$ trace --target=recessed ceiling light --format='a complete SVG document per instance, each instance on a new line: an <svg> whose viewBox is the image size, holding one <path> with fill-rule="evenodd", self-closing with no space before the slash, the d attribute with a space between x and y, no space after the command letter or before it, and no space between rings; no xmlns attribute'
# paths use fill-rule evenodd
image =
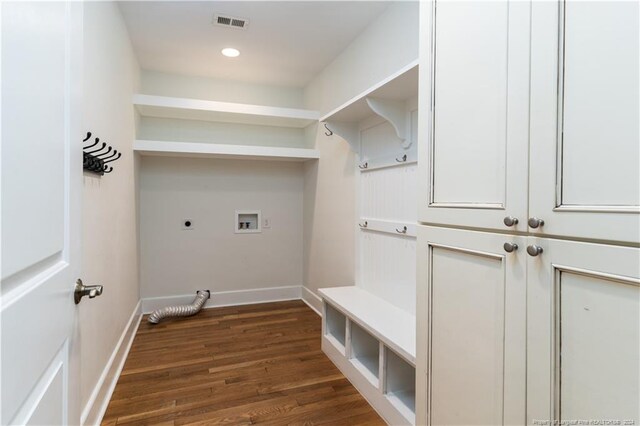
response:
<svg viewBox="0 0 640 426"><path fill-rule="evenodd" d="M231 57L236 57L240 55L240 51L234 48L223 48L221 52L224 56Z"/></svg>

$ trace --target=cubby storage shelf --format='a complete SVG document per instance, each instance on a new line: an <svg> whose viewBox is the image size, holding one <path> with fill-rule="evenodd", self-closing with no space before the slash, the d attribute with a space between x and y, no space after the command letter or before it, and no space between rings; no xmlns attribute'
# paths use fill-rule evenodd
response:
<svg viewBox="0 0 640 426"><path fill-rule="evenodd" d="M318 289L321 297L342 312L369 333L415 366L416 340L416 321L415 316L356 286L342 287Z"/></svg>
<svg viewBox="0 0 640 426"><path fill-rule="evenodd" d="M320 290L323 300L323 321L322 348L325 353L339 369L387 422L394 425L415 425L415 317L391 305L387 302L357 287L342 287Z"/></svg>
<svg viewBox="0 0 640 426"><path fill-rule="evenodd" d="M312 110L234 103L184 98L180 98L139 94L134 94L133 103L138 111L142 116L185 119L271 126L303 128L317 121L320 113Z"/></svg>
<svg viewBox="0 0 640 426"><path fill-rule="evenodd" d="M318 150L313 149L255 146L220 144L163 141L141 140L136 140L134 143L134 151L144 155L183 157L193 157L216 158L262 160L297 161L304 161L318 159L320 155Z"/></svg>

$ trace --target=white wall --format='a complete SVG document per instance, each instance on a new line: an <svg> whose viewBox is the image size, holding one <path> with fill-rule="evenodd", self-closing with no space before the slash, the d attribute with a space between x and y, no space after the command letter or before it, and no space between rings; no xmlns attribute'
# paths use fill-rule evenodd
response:
<svg viewBox="0 0 640 426"><path fill-rule="evenodd" d="M190 77L143 70L141 81L141 93L153 95L182 97L220 101L284 107L299 108L303 106L304 102L303 90L298 88L261 85L199 77Z"/></svg>
<svg viewBox="0 0 640 426"><path fill-rule="evenodd" d="M355 154L350 151L347 142L336 135L328 137L324 135L324 127L309 130L310 145L320 150L320 161L316 164L305 164L304 221L304 284L303 297L317 308L321 307L316 292L317 288L351 285L355 284L355 253L356 209ZM350 45L305 88L305 103L308 108L317 109L325 113L339 106L418 58L418 2L395 2L362 32Z"/></svg>
<svg viewBox="0 0 640 426"><path fill-rule="evenodd" d="M137 90L139 70L122 17L115 3L105 2L87 2L84 6L84 60L83 121L85 129L123 153L122 158L113 164L115 171L102 177L85 173L83 197L83 245L82 278L86 284L102 284L105 290L101 297L84 301L79 306L79 353L81 369L81 401L85 417L91 405L93 392L99 388L101 377L139 299L136 196L136 162L132 150L132 143L135 136L135 116L131 101L132 94Z"/></svg>
<svg viewBox="0 0 640 426"><path fill-rule="evenodd" d="M141 117L138 132L138 139L207 143L288 147L305 147L304 129L229 123L211 122L195 120L172 119L149 117Z"/></svg>
<svg viewBox="0 0 640 426"><path fill-rule="evenodd" d="M316 147L320 152L320 160L316 162L306 162L304 169L304 282L303 298L320 311L319 300L316 293L318 288L353 285L355 281L355 175L355 158L347 143L336 135L326 138L323 126L314 126L308 130L317 142Z"/></svg>
<svg viewBox="0 0 640 426"><path fill-rule="evenodd" d="M197 289L208 289L214 292L253 290L277 287L302 286L302 219L304 178L301 163L239 160L154 157L142 157L140 180L141 296L145 298L186 295L193 295ZM260 209L264 218L271 219L271 229L265 229L259 234L234 234L235 210ZM194 230L182 230L183 219L192 219Z"/></svg>
<svg viewBox="0 0 640 426"><path fill-rule="evenodd" d="M330 64L305 88L305 103L308 107L325 113L337 107L418 58L419 26L419 1L400 1L392 4L373 22Z"/></svg>

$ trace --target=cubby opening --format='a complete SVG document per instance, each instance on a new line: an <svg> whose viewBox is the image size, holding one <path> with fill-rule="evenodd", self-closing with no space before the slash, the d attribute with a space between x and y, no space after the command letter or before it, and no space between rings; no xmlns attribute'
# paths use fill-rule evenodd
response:
<svg viewBox="0 0 640 426"><path fill-rule="evenodd" d="M413 423L415 423L415 384L416 378L415 367L406 361L391 350L385 347L386 370L386 383L385 394L387 398L396 408L402 415Z"/></svg>
<svg viewBox="0 0 640 426"><path fill-rule="evenodd" d="M355 323L351 322L351 361L358 370L373 384L377 386L379 382L379 366L380 344L378 340L365 331Z"/></svg>
<svg viewBox="0 0 640 426"><path fill-rule="evenodd" d="M331 342L333 344L344 354L346 345L346 317L339 311L330 305L325 303L325 334Z"/></svg>

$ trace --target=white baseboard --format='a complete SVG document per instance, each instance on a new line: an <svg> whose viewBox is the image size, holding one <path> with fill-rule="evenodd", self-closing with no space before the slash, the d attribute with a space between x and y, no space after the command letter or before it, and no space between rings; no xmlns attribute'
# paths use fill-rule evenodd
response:
<svg viewBox="0 0 640 426"><path fill-rule="evenodd" d="M306 287L302 287L302 300L312 309L320 316L322 316L322 299L313 292Z"/></svg>
<svg viewBox="0 0 640 426"><path fill-rule="evenodd" d="M141 314L140 310L142 301L138 301L128 322L124 329L120 338L114 349L98 381L91 394L88 402L82 411L81 418L81 425L99 425L105 413L128 354L140 322Z"/></svg>
<svg viewBox="0 0 640 426"><path fill-rule="evenodd" d="M211 297L203 308L208 308L239 305L302 299L302 286L289 286L287 287L276 287L257 289L216 292L212 292ZM167 306L176 305L191 304L195 298L195 294L191 294L161 297L142 298L142 312L146 314L152 312L157 309Z"/></svg>

